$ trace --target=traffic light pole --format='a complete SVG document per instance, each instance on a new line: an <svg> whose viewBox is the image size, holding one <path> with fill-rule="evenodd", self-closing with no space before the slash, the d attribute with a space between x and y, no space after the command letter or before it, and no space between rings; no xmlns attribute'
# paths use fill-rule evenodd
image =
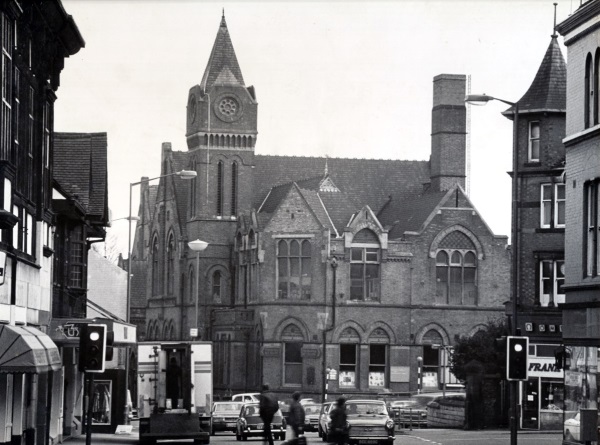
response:
<svg viewBox="0 0 600 445"><path fill-rule="evenodd" d="M91 439L92 433L91 428L93 419L92 416L93 412L94 396L94 373L88 373L84 374L88 377L88 404L86 416L86 445L91 445Z"/></svg>

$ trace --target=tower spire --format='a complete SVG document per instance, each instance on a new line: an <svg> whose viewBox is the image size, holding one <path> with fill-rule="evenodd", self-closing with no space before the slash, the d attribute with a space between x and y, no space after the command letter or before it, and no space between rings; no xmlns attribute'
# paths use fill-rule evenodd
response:
<svg viewBox="0 0 600 445"><path fill-rule="evenodd" d="M552 38L556 38L557 37L556 30L556 17L557 7L557 3L553 3L554 7L554 18L553 31Z"/></svg>
<svg viewBox="0 0 600 445"><path fill-rule="evenodd" d="M220 25L220 27L225 27L226 29L227 25L225 19L224 8L222 10L222 17Z"/></svg>

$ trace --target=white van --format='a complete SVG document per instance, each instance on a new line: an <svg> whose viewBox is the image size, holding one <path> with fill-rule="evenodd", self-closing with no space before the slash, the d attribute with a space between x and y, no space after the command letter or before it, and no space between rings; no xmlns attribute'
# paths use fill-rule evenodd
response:
<svg viewBox="0 0 600 445"><path fill-rule="evenodd" d="M258 403L259 401L259 397L260 393L240 393L242 394L237 394L233 395L231 400L234 402L243 402L245 403L250 402L254 402Z"/></svg>

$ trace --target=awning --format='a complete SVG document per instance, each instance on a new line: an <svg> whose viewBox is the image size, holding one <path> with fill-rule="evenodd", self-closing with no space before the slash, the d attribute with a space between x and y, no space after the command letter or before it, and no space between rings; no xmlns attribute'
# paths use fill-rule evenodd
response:
<svg viewBox="0 0 600 445"><path fill-rule="evenodd" d="M62 364L61 358L57 347L50 338L50 337L37 329L27 326L0 325L0 373L41 373L53 370L57 370L61 368Z"/></svg>

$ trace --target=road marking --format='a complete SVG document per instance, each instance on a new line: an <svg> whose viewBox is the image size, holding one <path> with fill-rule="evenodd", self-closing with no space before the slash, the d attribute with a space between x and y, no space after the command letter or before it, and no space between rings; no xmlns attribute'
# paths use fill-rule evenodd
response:
<svg viewBox="0 0 600 445"><path fill-rule="evenodd" d="M422 438L417 436L410 435L406 435L406 437L409 437L421 440L421 441L430 443L433 445L442 445L441 443L437 442L427 439Z"/></svg>

